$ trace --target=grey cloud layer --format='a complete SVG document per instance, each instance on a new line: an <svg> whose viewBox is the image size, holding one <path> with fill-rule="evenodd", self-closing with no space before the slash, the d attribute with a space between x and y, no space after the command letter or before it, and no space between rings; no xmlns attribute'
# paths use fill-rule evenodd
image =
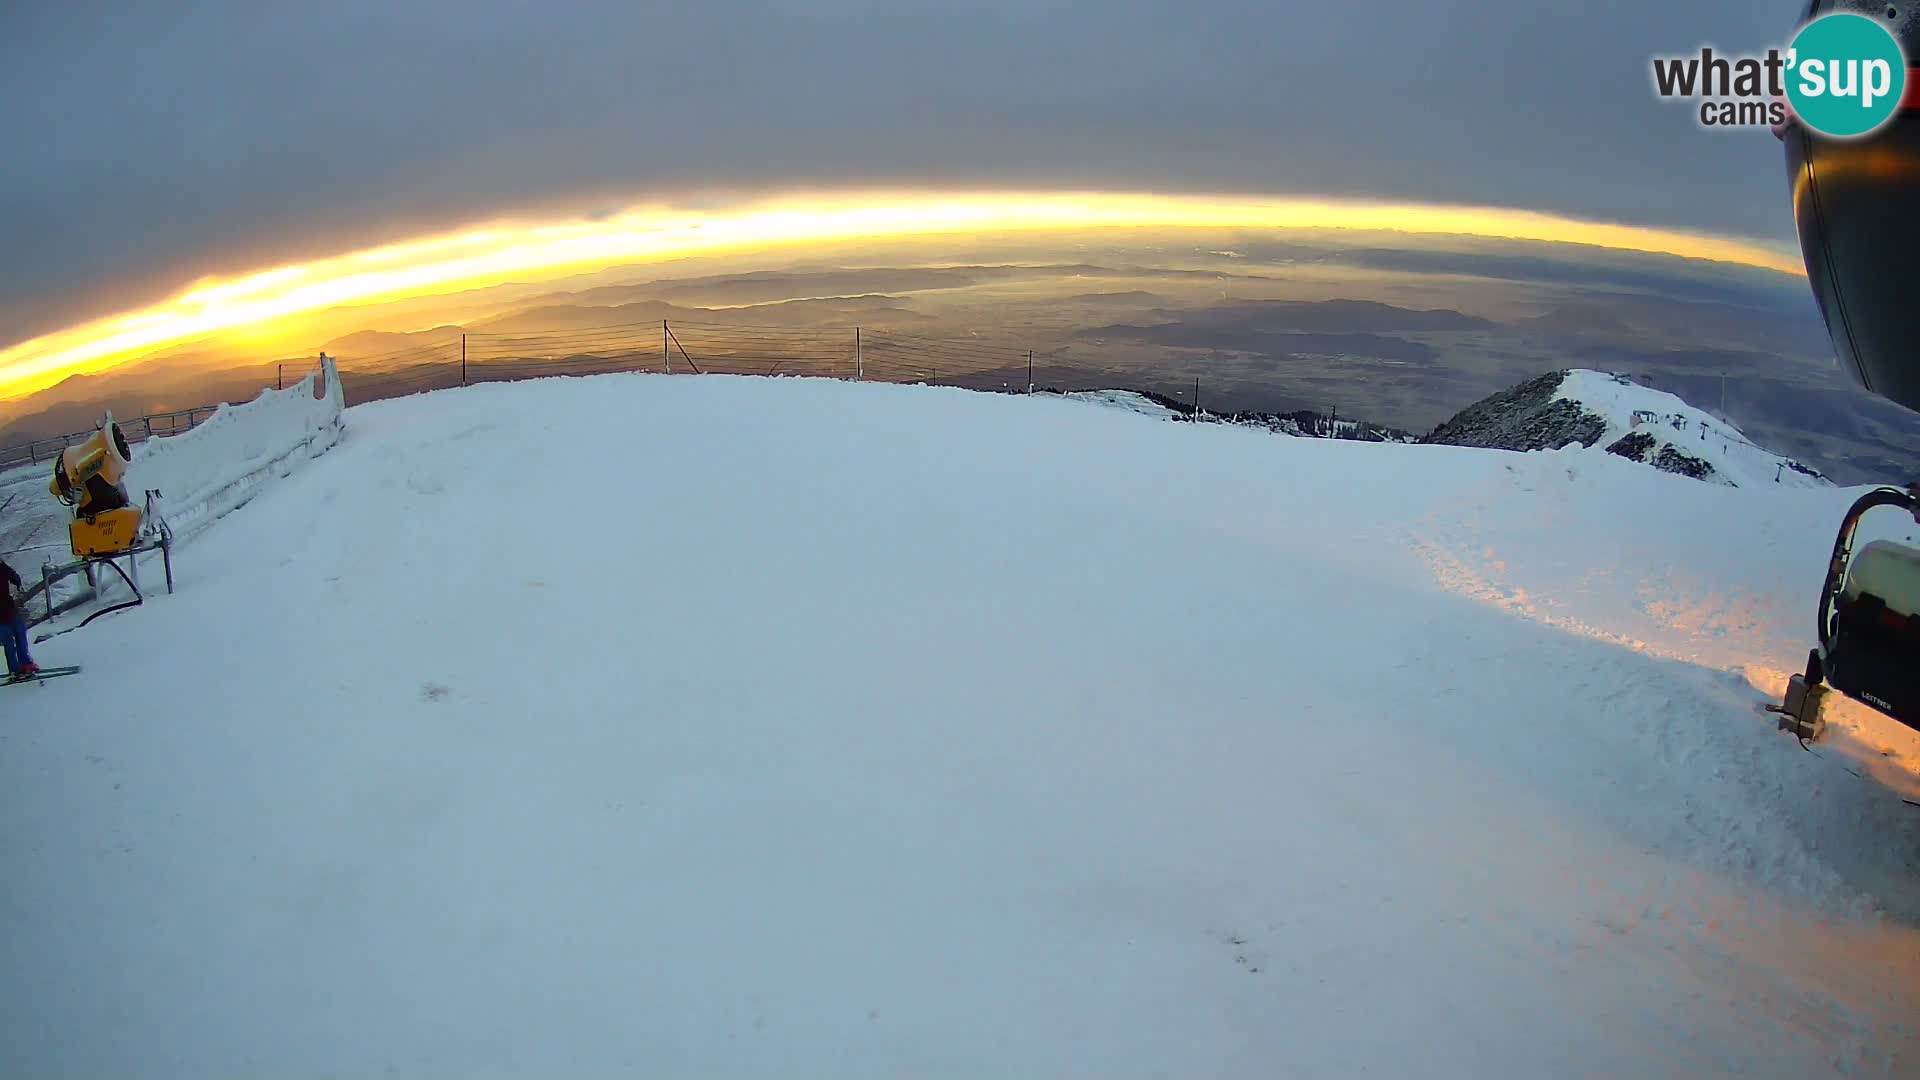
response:
<svg viewBox="0 0 1920 1080"><path fill-rule="evenodd" d="M863 3L561 3L71 4L26 0L0 11L0 342L171 287L196 275L372 243L509 209L616 204L633 195L710 195L780 186L888 184L1335 193L1496 204L1784 239L1792 234L1778 147L1765 133L1709 134L1651 95L1647 60L1654 52L1760 48L1787 36L1797 5L1767 0L1293 3Z"/></svg>

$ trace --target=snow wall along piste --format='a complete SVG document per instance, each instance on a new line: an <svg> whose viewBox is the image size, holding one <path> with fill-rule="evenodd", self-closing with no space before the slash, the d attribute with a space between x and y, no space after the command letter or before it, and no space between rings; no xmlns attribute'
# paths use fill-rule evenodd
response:
<svg viewBox="0 0 1920 1080"><path fill-rule="evenodd" d="M333 446L344 431L344 398L333 359L323 355L314 370L294 385L279 390L267 389L245 404L221 405L208 420L181 434L147 440L136 449L124 484L137 506L149 491L159 492L155 505L161 508L177 540L184 540L252 498L259 489Z"/></svg>

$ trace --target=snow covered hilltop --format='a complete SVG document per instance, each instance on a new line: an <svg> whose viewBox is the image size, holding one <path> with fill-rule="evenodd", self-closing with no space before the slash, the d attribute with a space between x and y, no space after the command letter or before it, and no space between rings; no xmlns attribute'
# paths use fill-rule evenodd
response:
<svg viewBox="0 0 1920 1080"><path fill-rule="evenodd" d="M1247 410L1220 412L1196 409L1193 403L1150 390L1118 390L1066 391L1043 388L1042 393L1162 419L1242 426L1291 436L1375 442L1415 442L1410 433L1386 426L1353 419L1343 420L1309 411L1279 413Z"/></svg>
<svg viewBox="0 0 1920 1080"><path fill-rule="evenodd" d="M472 386L348 408L341 440L203 530L175 555L178 591L37 645L42 664L84 660L82 676L0 691L0 1072L29 1076L1421 1076L1911 1076L1920 1060L1920 809L1920 738L1868 712L1843 710L1810 755L1756 712L1805 656L1812 600L1847 490L1697 484L1594 449L1539 453L1282 437L1233 425L1154 422L1133 402L820 380L626 374Z"/></svg>
<svg viewBox="0 0 1920 1080"><path fill-rule="evenodd" d="M1578 369L1550 372L1483 399L1436 428L1423 442L1523 451L1558 449L1574 444L1605 447L1606 452L1673 473L1732 486L1770 484L1794 487L1828 486L1817 471L1754 444L1731 423L1693 407L1679 397L1639 385L1622 375Z"/></svg>
<svg viewBox="0 0 1920 1080"><path fill-rule="evenodd" d="M1818 471L1756 445L1732 423L1696 408L1677 396L1639 385L1623 375L1579 369L1562 369L1530 379L1469 406L1424 437L1362 420L1337 418L1311 413L1198 412L1191 403L1151 391L1109 390L1046 393L1153 417L1248 427L1291 436L1374 442L1417 442L1516 451L1557 450L1569 447L1601 447L1608 453L1667 472L1728 486L1828 487L1829 483Z"/></svg>

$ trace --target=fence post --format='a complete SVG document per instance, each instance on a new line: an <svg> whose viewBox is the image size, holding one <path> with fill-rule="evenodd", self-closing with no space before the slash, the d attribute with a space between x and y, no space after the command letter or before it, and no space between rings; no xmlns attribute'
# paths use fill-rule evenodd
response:
<svg viewBox="0 0 1920 1080"><path fill-rule="evenodd" d="M855 356L856 366L856 370L855 375L856 381L861 381L863 376L862 365L861 332L860 327L855 326L856 342Z"/></svg>
<svg viewBox="0 0 1920 1080"><path fill-rule="evenodd" d="M1033 351L1029 350L1027 356L1027 394L1031 395L1034 391L1034 385L1032 369L1033 365Z"/></svg>
<svg viewBox="0 0 1920 1080"><path fill-rule="evenodd" d="M284 390L283 371L283 364L276 363L276 390Z"/></svg>
<svg viewBox="0 0 1920 1080"><path fill-rule="evenodd" d="M1194 406L1194 416L1196 420L1200 418L1200 398L1199 394L1200 380L1196 376L1193 399Z"/></svg>
<svg viewBox="0 0 1920 1080"><path fill-rule="evenodd" d="M464 332L461 336L460 384L463 386L467 385L467 353L466 334Z"/></svg>
<svg viewBox="0 0 1920 1080"><path fill-rule="evenodd" d="M663 366L665 374L671 374L671 364L669 346L669 332L667 319L663 318L662 323L662 342Z"/></svg>

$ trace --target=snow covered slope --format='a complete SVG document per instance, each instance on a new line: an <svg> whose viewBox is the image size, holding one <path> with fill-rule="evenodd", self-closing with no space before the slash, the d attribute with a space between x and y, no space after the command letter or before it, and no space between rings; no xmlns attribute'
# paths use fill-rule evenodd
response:
<svg viewBox="0 0 1920 1080"><path fill-rule="evenodd" d="M1699 477L1741 487L1768 485L1795 487L1830 486L1817 472L1754 444L1732 424L1693 407L1677 396L1640 385L1620 375L1577 369L1569 372L1557 391L1557 399L1575 402L1589 413L1603 418L1607 429L1598 442L1610 452L1655 464L1667 471L1695 474L1689 462L1704 464L1708 469Z"/></svg>
<svg viewBox="0 0 1920 1080"><path fill-rule="evenodd" d="M1920 1061L1920 811L1909 806L1920 743L1865 711L1844 712L1836 740L1806 755L1753 709L1804 654L1808 608L1846 491L1707 486L1610 456L1287 439L1229 425L1165 424L1057 398L795 379L616 375L460 389L353 408L340 445L207 530L178 562L179 592L40 645L41 663L86 662L85 676L0 691L1 1072L25 1075L1045 1075L1910 1076Z"/></svg>
<svg viewBox="0 0 1920 1080"><path fill-rule="evenodd" d="M1248 411L1221 414L1202 410L1196 417L1191 407L1168 404L1169 399L1131 390L1106 389L1089 391L1041 391L1063 398L1135 413L1157 419L1238 425L1290 436L1375 441L1415 442L1409 433L1362 421L1342 420L1305 411L1288 414Z"/></svg>
<svg viewBox="0 0 1920 1080"><path fill-rule="evenodd" d="M1734 426L1692 406L1676 396L1642 386L1621 375L1576 369L1544 374L1476 402L1426 436L1422 442L1524 451L1583 445L1684 476L1734 487L1823 488L1831 484L1816 471L1754 444Z"/></svg>
<svg viewBox="0 0 1920 1080"><path fill-rule="evenodd" d="M1171 409L1136 391L1122 390L1062 391L1059 396L1068 399L1122 410L1161 419L1169 419L1179 415Z"/></svg>
<svg viewBox="0 0 1920 1080"><path fill-rule="evenodd" d="M146 439L135 444L125 484L136 505L145 506L144 491L160 491L165 514L177 538L184 540L253 496L261 486L290 472L307 459L324 453L342 434L343 395L333 360L324 356L312 372L284 389L265 388L250 402L220 405L206 421L181 434ZM0 505L9 509L0 537L0 551L17 570L32 578L44 563L65 563L73 558L66 532L71 513L48 495L49 461L0 473Z"/></svg>

